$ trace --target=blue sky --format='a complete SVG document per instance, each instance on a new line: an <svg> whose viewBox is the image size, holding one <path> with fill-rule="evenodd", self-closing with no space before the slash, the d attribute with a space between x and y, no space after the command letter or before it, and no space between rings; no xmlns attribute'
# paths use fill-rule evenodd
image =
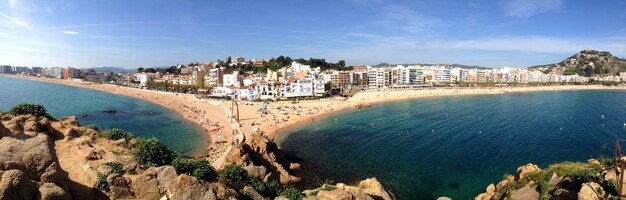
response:
<svg viewBox="0 0 626 200"><path fill-rule="evenodd" d="M450 1L432 0L399 1L381 0L325 0L305 1L301 0L267 1L250 0L234 1L186 1L58 0L52 1L0 0L0 64L50 67L55 66L92 67L106 66L135 67L167 66L181 63L213 61L231 56L243 56L247 58L269 58L285 54L294 58L325 58L330 61L345 60L348 64L409 63L455 63L493 67L508 66L520 67L558 62L580 50L588 48L610 51L617 56L626 58L626 0L590 1L546 0L503 0L499 1L479 0Z"/></svg>

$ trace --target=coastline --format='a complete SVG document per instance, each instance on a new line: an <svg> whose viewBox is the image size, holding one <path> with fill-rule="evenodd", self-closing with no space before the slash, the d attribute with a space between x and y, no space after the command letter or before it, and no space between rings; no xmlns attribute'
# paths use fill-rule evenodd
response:
<svg viewBox="0 0 626 200"><path fill-rule="evenodd" d="M96 90L113 94L126 96L136 98L160 105L181 115L184 119L201 127L208 140L206 145L197 150L197 155L206 153L206 149L218 146L226 146L224 145L214 145L214 142L221 138L222 141L229 141L232 136L232 128L227 117L224 113L221 108L212 105L202 100L197 100L193 95L172 93L159 91L147 90L119 86L107 84L97 84L88 82L46 78L0 74L0 76L23 79L42 82L59 84ZM226 149L223 147L217 147L220 149Z"/></svg>
<svg viewBox="0 0 626 200"><path fill-rule="evenodd" d="M258 102L239 102L240 121L241 129L244 133L261 132L271 139L281 141L288 136L287 132L292 129L306 125L318 120L347 110L381 104L416 99L455 96L489 95L525 92L532 92L578 90L626 90L625 86L577 85L559 86L515 87L456 88L449 87L443 88L408 89L384 89L373 91L363 91L349 98L339 98L312 100L304 100L294 103L287 101L281 101L269 104L266 108L268 114L263 115L258 111L262 104ZM107 84L98 84L67 80L11 75L2 75L9 77L61 84L99 90L115 94L129 96L156 103L179 113L188 120L193 122L204 128L206 134L210 136L211 141L219 140L218 136L222 136L221 141L231 142L233 130L230 126L230 115L232 102L226 101L197 99L192 95L124 87ZM207 119L214 123L218 121L221 134L210 133L207 125L198 120L198 116ZM206 112L199 115L190 109L182 109L175 107L179 104L185 104L195 109ZM211 144L206 148L210 148L215 145Z"/></svg>

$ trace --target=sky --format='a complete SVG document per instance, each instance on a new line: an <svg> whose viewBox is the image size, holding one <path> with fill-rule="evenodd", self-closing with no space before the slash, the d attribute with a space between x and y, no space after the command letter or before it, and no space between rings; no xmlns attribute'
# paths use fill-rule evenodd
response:
<svg viewBox="0 0 626 200"><path fill-rule="evenodd" d="M332 63L344 59L348 65L374 65L380 63L428 63L476 65L490 67L524 67L542 64L556 63L586 48L608 51L619 57L626 57L626 0L587 1L553 0L462 0L455 1L427 0L394 1L388 0L269 0L265 1L253 0L226 1L204 0L193 1L143 0L56 0L52 1L0 0L0 64L51 67L78 67L83 68L109 66L130 68L164 66L196 62L207 62L234 56L256 59L269 58L285 55L294 58L324 58Z"/></svg>

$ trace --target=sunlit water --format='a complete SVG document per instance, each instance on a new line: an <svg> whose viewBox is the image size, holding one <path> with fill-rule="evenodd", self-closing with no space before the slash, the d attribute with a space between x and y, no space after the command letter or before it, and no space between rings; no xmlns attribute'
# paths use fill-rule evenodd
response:
<svg viewBox="0 0 626 200"><path fill-rule="evenodd" d="M434 199L439 196L448 196L454 199L469 199L484 191L489 183L500 181L505 173L514 173L517 167L530 162L545 167L552 163L564 161L583 161L595 157L612 157L614 140L626 138L626 91L553 91L504 94L500 95L470 96L431 98L377 105L364 109L345 112L290 131L281 146L290 156L301 157L304 169L298 174L306 178L304 184L319 184L326 181L343 182L375 176L400 199Z"/></svg>
<svg viewBox="0 0 626 200"><path fill-rule="evenodd" d="M135 98L87 89L56 84L5 77L0 77L0 111L7 111L16 104L25 103L43 104L50 113L56 118L72 115L77 116L83 113L88 114L85 118L79 117L80 125L95 124L102 129L119 128L132 132L135 136L148 137L156 137L162 142L176 151L186 154L192 154L207 146L208 140L200 127L186 120L179 114L159 105ZM113 109L118 113L103 113L104 109Z"/></svg>

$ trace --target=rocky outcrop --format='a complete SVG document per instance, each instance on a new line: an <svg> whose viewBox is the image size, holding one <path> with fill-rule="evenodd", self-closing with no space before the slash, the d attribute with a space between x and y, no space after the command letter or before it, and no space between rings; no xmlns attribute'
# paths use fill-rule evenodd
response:
<svg viewBox="0 0 626 200"><path fill-rule="evenodd" d="M0 186L1 199L33 199L37 198L46 199L71 199L67 184L68 181L67 176L59 166L52 140L41 128L46 126L46 124L41 124L37 117L31 115L15 116L3 114L1 118L0 133L0 171L3 171Z"/></svg>
<svg viewBox="0 0 626 200"><path fill-rule="evenodd" d="M351 186L341 183L334 185L325 184L320 188L315 189L311 190L307 190L303 192L305 195L307 200L350 200L354 199L371 200L377 199L388 200L396 199L395 198L392 193L391 193L385 188L380 183L376 178L372 178L361 181L357 186Z"/></svg>
<svg viewBox="0 0 626 200"><path fill-rule="evenodd" d="M528 164L524 166L518 167L517 172L515 178L516 181L523 179L526 174L532 172L539 170L541 169L538 166L531 163L528 163Z"/></svg>
<svg viewBox="0 0 626 200"><path fill-rule="evenodd" d="M239 166L243 166L251 175L265 181L275 180L284 185L300 182L301 178L292 175L292 171L301 169L300 165L296 163L290 163L281 149L275 143L264 136L256 134L248 134L244 142L236 146L226 153L226 161L223 166L217 166L218 169L224 167L229 164L233 163Z"/></svg>

